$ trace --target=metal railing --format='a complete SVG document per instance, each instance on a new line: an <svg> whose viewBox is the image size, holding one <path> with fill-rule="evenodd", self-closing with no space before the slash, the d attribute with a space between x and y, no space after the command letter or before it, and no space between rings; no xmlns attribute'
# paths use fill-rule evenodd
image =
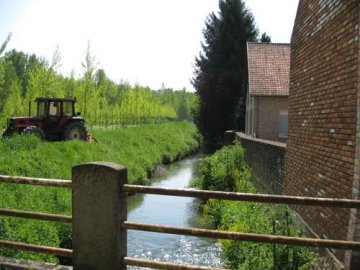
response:
<svg viewBox="0 0 360 270"><path fill-rule="evenodd" d="M261 194L237 193L188 189L173 189L145 186L130 185L126 184L127 178L126 168L118 165L107 163L91 163L73 167L73 181L50 179L44 179L25 177L0 176L0 182L19 184L25 184L69 188L72 188L72 197L73 217L62 215L32 212L8 209L0 209L0 215L49 221L72 223L73 227L73 250L54 247L43 246L0 240L0 247L32 251L73 258L74 269L83 268L92 261L80 259L86 255L88 259L94 257L94 263L104 266L95 269L126 269L126 265L164 269L217 269L208 267L186 265L140 259L127 257L127 230L137 230L161 233L188 235L193 236L276 244L306 246L352 250L360 250L360 242L325 239L292 237L284 236L211 230L204 229L176 227L127 221L127 198L129 193L138 193L177 196L205 199L216 199L266 203L348 208L360 208L360 200L305 197ZM92 232L94 228L106 232L100 242ZM113 266L109 266L108 253L114 254ZM102 242L107 242L106 237L113 243L106 246L95 246ZM100 250L104 250L104 255L98 254ZM79 236L81 231L87 238ZM101 204L106 200L107 206ZM88 215L90 210L93 215ZM94 194L97 195L94 202ZM119 211L119 215L113 215ZM101 223L103 219L107 223Z"/></svg>
<svg viewBox="0 0 360 270"><path fill-rule="evenodd" d="M0 183L17 184L21 184L41 186L54 187L71 188L71 181L67 180L38 178L12 176L0 175ZM43 253L57 256L68 257L72 257L72 250L55 247L35 245L31 244L11 241L1 240L0 238L0 247ZM61 215L28 211L24 211L12 209L8 209L0 208L0 215L5 216L9 216L13 217L34 219L46 221L62 222L67 223L72 223L72 217L70 216Z"/></svg>

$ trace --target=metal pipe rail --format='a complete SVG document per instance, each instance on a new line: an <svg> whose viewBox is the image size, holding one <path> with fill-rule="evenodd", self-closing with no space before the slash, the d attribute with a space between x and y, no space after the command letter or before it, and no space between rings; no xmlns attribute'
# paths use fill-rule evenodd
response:
<svg viewBox="0 0 360 270"><path fill-rule="evenodd" d="M279 195L275 195L252 193L243 193L227 192L203 190L187 189L173 189L157 187L124 184L123 189L124 192L135 193L140 193L175 196L188 197L193 197L203 199L216 199L229 200L242 201L278 204L305 205L312 206L334 207L345 208L360 208L360 200L327 198L306 197Z"/></svg>
<svg viewBox="0 0 360 270"><path fill-rule="evenodd" d="M124 192L187 197L193 197L201 199L217 199L265 203L278 204L287 204L331 207L350 208L360 208L360 200L320 198L310 197L258 194L240 193L183 189L173 189L145 186L132 185L124 184L122 191ZM185 228L141 223L129 221L123 221L122 228L129 230L137 230L161 233L175 234L222 239L237 240L273 244L293 245L354 250L360 250L360 242L324 239L304 238L248 233L231 232L201 229L191 228ZM176 265L166 262L158 262L125 257L123 262L127 265L133 265L143 267L151 267L159 269L215 269L213 268L202 268L198 266Z"/></svg>
<svg viewBox="0 0 360 270"><path fill-rule="evenodd" d="M193 236L237 240L275 244L284 244L355 250L360 250L360 242L322 239L290 237L284 236L209 230L192 228L185 228L139 223L126 220L126 200L128 193L140 193L175 196L192 197L203 199L217 199L279 204L305 205L314 206L348 208L360 208L360 200L323 198L292 196L240 193L196 190L192 189L171 189L147 186L127 185L126 178L125 167L116 167L112 164L96 163L80 165L74 168L80 170L75 176L73 181L26 177L8 176L0 175L0 182L7 183L36 185L41 186L61 187L75 189L72 195L86 194L90 199L90 204L93 197L99 193L98 189L104 187L97 184L109 179L98 173L100 169L118 173L108 175L114 186L109 185L101 194L110 194L124 205L122 219L113 218L114 209L106 212L110 221L122 231L131 230L139 230L163 233L189 235ZM0 209L0 215L68 223L77 224L71 216L6 209ZM50 254L65 257L71 257L75 254L73 250L0 240L0 247L26 250ZM115 252L121 257L124 264L163 269L196 269L209 270L213 268L198 266L182 265L166 262L157 262L127 257L125 253ZM104 208L100 208L94 218L85 223L90 225L95 223L98 215L102 215ZM81 211L77 214L78 226L84 224ZM126 232L121 238L122 246L126 247ZM90 209L85 211L94 211L94 205L87 204L85 209ZM116 191L113 187L117 187L121 177L121 187ZM83 248L88 246L92 249L92 245L82 244ZM90 184L82 185L85 180ZM89 225L89 232L94 228ZM116 238L110 236L109 241ZM107 251L112 252L112 248ZM90 196L87 194L96 194ZM127 249L123 248L121 252Z"/></svg>
<svg viewBox="0 0 360 270"><path fill-rule="evenodd" d="M250 242L256 242L272 244L279 244L303 246L307 246L329 248L343 249L360 250L360 242L323 239L308 238L292 237L273 235L233 232L213 230L168 226L149 224L127 221L125 221L121 227L132 230L138 230L152 232L174 234L221 239L232 240L240 240Z"/></svg>
<svg viewBox="0 0 360 270"><path fill-rule="evenodd" d="M22 250L48 254L57 256L66 257L72 257L73 251L69 249L58 248L54 247L45 246L29 244L25 243L17 242L10 241L0 240L0 247L2 247L14 249L18 249Z"/></svg>
<svg viewBox="0 0 360 270"><path fill-rule="evenodd" d="M23 218L38 219L36 220L53 221L58 222L71 223L72 221L72 217L70 216L54 214L36 212L26 211L17 210L13 209L6 209L0 208L0 215L16 217Z"/></svg>
<svg viewBox="0 0 360 270"><path fill-rule="evenodd" d="M186 270L226 270L228 269L218 268L214 268L203 266L187 265L168 262L162 262L149 260L134 258L128 257L124 257L123 260L124 264L131 266L129 265L135 266L152 268L161 269L165 269Z"/></svg>
<svg viewBox="0 0 360 270"><path fill-rule="evenodd" d="M65 249L61 248L46 246L17 242L12 241L0 240L0 247L23 250L28 251L48 254L57 256L66 257L72 257L73 251L69 249ZM41 186L46 186L66 188L72 188L72 182L68 180L25 177L12 176L0 175L0 183L17 184L23 184ZM71 223L73 217L64 215L26 211L17 210L13 209L6 209L0 208L0 215L41 220L58 222Z"/></svg>
<svg viewBox="0 0 360 270"><path fill-rule="evenodd" d="M37 178L29 177L9 176L5 175L0 175L0 182L4 183L23 184L33 185L46 186L58 187L71 188L73 183L69 180L55 179Z"/></svg>

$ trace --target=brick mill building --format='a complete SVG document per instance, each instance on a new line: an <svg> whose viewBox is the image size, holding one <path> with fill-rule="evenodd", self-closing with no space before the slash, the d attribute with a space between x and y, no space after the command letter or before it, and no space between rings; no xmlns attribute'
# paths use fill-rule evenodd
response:
<svg viewBox="0 0 360 270"><path fill-rule="evenodd" d="M290 44L262 43L252 42L248 42L247 47L248 67L249 81L247 97L246 114L245 133L258 138L275 141L286 141L288 130L288 106L289 84L290 62Z"/></svg>
<svg viewBox="0 0 360 270"><path fill-rule="evenodd" d="M289 106L289 127L285 168L285 194L319 197L359 199L360 165L360 48L359 44L360 0L300 0L292 36L291 47L291 60ZM350 210L338 208L308 207L295 208L305 221L320 238L351 240L360 241L360 227L359 210L355 209ZM360 269L359 252L332 250L333 254L343 263L347 269Z"/></svg>

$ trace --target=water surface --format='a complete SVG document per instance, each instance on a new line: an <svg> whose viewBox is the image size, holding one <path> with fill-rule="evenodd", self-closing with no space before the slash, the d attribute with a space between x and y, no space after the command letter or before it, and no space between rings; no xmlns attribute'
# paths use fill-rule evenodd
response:
<svg viewBox="0 0 360 270"><path fill-rule="evenodd" d="M220 256L221 254L221 245L214 240L188 236L164 234L128 230L128 254L130 257L189 264L217 267L221 266ZM212 225L201 223L200 201L192 198L154 195L146 195L138 194L129 198L129 206L128 221L184 227L208 228ZM157 186L169 188L187 188L190 180L197 176L197 165L201 156L195 156L172 164L167 167L169 172L167 176L159 178L153 180L153 186ZM127 267L130 269L136 269L136 267Z"/></svg>

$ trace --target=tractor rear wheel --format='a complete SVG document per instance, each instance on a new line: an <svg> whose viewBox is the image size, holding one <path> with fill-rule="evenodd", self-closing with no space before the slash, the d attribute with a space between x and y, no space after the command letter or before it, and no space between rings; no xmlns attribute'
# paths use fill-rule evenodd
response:
<svg viewBox="0 0 360 270"><path fill-rule="evenodd" d="M40 139L40 140L44 140L45 139L45 135L44 131L40 128L35 126L29 126L24 129L22 133L25 134L30 134L34 135Z"/></svg>
<svg viewBox="0 0 360 270"><path fill-rule="evenodd" d="M62 138L64 139L62 140L82 140L86 141L87 139L87 131L83 123L84 122L80 122L76 121L77 122L72 122L67 125L64 130Z"/></svg>

